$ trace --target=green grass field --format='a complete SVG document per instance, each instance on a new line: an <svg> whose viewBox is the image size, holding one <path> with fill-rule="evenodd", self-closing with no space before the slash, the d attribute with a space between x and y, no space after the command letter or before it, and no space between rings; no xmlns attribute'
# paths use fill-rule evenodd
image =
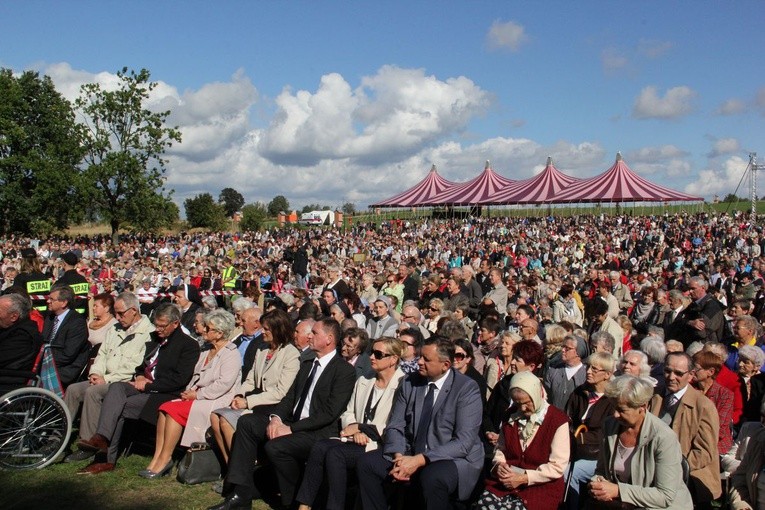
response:
<svg viewBox="0 0 765 510"><path fill-rule="evenodd" d="M136 474L145 468L150 459L140 455L134 455L119 460L116 471L95 475L78 475L77 470L86 465L86 461L72 464L55 464L42 470L26 471L0 471L0 507L4 510L83 510L98 509L121 510L195 510L204 509L221 501L221 497L211 490L211 482L192 486L181 484L175 480L175 473L158 480L145 480ZM252 505L254 510L266 510L271 507L259 500Z"/></svg>

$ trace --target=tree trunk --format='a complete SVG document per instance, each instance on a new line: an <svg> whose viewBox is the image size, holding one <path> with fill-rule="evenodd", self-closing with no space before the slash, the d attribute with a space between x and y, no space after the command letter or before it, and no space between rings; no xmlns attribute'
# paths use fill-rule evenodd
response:
<svg viewBox="0 0 765 510"><path fill-rule="evenodd" d="M112 219L111 221L110 219L112 243L116 247L119 243L119 235L118 233L120 224L118 220L114 219Z"/></svg>

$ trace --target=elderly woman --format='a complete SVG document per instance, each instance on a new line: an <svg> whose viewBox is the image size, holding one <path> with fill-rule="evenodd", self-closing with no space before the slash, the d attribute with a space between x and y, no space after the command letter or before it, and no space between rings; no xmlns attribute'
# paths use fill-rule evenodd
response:
<svg viewBox="0 0 765 510"><path fill-rule="evenodd" d="M618 367L618 375L622 375L626 374L645 378L649 377L651 369L648 361L648 357L644 352L637 350L628 350L620 359Z"/></svg>
<svg viewBox="0 0 765 510"><path fill-rule="evenodd" d="M521 340L513 345L509 373L502 378L495 386L490 395L486 408L486 418L484 422L484 434L489 444L496 445L499 435L501 424L512 404L510 393L512 376L518 373L527 371L534 374L544 365L544 355L542 347L534 340Z"/></svg>
<svg viewBox="0 0 765 510"><path fill-rule="evenodd" d="M606 396L614 400L615 407L614 416L606 420L603 431L604 439L600 450L595 474L589 488L592 501L587 504L586 508L620 508L620 503L627 503L639 508L688 510L694 507L687 487L683 482L682 455L676 434L662 420L647 412L649 402L653 394L653 386L647 380L629 375L623 375L611 382L606 389Z"/></svg>
<svg viewBox="0 0 765 510"><path fill-rule="evenodd" d="M720 455L724 455L731 449L733 442L731 427L733 422L734 396L733 392L717 383L716 379L721 369L724 360L712 351L701 350L693 355L693 386L700 391L715 404L719 417L718 451Z"/></svg>
<svg viewBox="0 0 765 510"><path fill-rule="evenodd" d="M167 475L173 466L172 454L179 441L184 446L190 446L193 442L205 442L205 434L210 425L210 412L231 399L238 389L241 373L241 358L236 346L227 339L234 326L234 316L225 310L214 310L205 316L206 333L205 340L210 346L209 350L201 352L191 380L186 389L178 399L166 402L159 407L159 413L154 455L147 468L138 474L145 478L152 479Z"/></svg>
<svg viewBox="0 0 765 510"><path fill-rule="evenodd" d="M400 340L389 337L381 337L374 342L372 349L371 364L375 374L374 378L363 377L357 380L354 390L345 412L341 416L340 420L343 428L340 434L341 441L334 439L325 439L314 445L307 463L306 472L311 476L305 476L295 500L300 503L300 510L308 510L315 504L323 483L327 485L328 491L325 509L330 510L341 510L345 508L347 477L348 469L354 469L357 459L366 452L376 449L388 420L398 385L404 374L398 367L404 346Z"/></svg>
<svg viewBox="0 0 765 510"><path fill-rule="evenodd" d="M570 472L570 481L566 501L567 507L572 510L578 510L580 497L595 471L602 436L602 430L605 419L614 413L614 405L612 400L604 398L606 387L613 377L615 362L612 356L605 352L595 352L586 361L587 367L586 382L574 390L566 405L565 410L571 421L571 429L574 434L574 447Z"/></svg>
<svg viewBox="0 0 765 510"><path fill-rule="evenodd" d="M501 509L557 510L564 493L563 474L568 465L570 454L568 418L564 413L545 401L541 381L529 371L513 375L511 382L511 396L515 404L507 421L503 423L494 458L490 476L486 481L486 488L473 508L477 510Z"/></svg>
<svg viewBox="0 0 765 510"><path fill-rule="evenodd" d="M650 326L659 324L660 306L657 302L657 289L648 285L640 291L640 298L637 303L633 308L629 316L632 325L637 332L641 334L647 334L649 325Z"/></svg>
<svg viewBox="0 0 765 510"><path fill-rule="evenodd" d="M494 356L487 359L484 370L484 374L488 388L487 398L489 398L492 390L495 386L502 378L511 373L510 366L513 354L513 346L517 343L522 340L518 333L509 331L505 331L500 335L499 346L499 352Z"/></svg>
<svg viewBox="0 0 765 510"><path fill-rule="evenodd" d="M742 396L744 402L743 421L759 421L759 408L765 394L765 377L759 372L765 361L765 354L759 346L747 345L743 345L738 348L738 372Z"/></svg>
<svg viewBox="0 0 765 510"><path fill-rule="evenodd" d="M546 364L545 369L563 367L562 356L562 348L564 339L568 333L562 326L555 324L546 326L545 331L545 350Z"/></svg>
<svg viewBox="0 0 765 510"><path fill-rule="evenodd" d="M252 369L250 370L237 395L223 404L229 404L229 408L214 408L210 417L213 434L226 463L229 456L237 421L242 414L249 413L254 407L277 404L285 397L299 370L299 351L292 343L294 329L287 313L281 310L274 310L263 315L260 320L266 348L258 349Z"/></svg>

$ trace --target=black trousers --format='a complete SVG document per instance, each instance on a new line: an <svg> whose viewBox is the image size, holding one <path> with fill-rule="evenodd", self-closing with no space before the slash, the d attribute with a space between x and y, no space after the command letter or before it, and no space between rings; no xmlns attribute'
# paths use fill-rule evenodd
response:
<svg viewBox="0 0 765 510"><path fill-rule="evenodd" d="M365 452L365 447L354 443L344 443L335 439L326 439L318 442L313 446L305 471L311 475L304 478L296 498L298 502L312 507L316 505L316 499L324 482L328 489L326 510L341 510L345 508L348 471L355 468L357 461Z"/></svg>
<svg viewBox="0 0 765 510"><path fill-rule="evenodd" d="M243 416L238 420L233 442L227 479L228 484L232 485L235 493L244 498L253 499L258 496L254 484L253 475L259 452L265 451L276 475L283 505L290 506L294 500L297 487L303 472L303 467L310 454L312 446L316 441L315 434L308 432L298 432L271 440L267 439L266 430L270 420L269 415L272 409L257 409L251 414Z"/></svg>
<svg viewBox="0 0 765 510"><path fill-rule="evenodd" d="M453 461L438 461L429 464L421 469L412 477L411 482L422 494L426 510L443 510L451 507L451 497L456 494L459 486L459 477L456 465ZM387 510L388 506L385 490L385 486L392 481L388 474L393 464L382 456L382 451L378 449L364 454L358 461L357 468L362 503L364 510Z"/></svg>
<svg viewBox="0 0 765 510"><path fill-rule="evenodd" d="M107 462L116 463L118 457L120 441L125 419L138 419L150 396L137 390L127 382L116 382L111 384L103 400L96 433L102 435L110 442L107 454Z"/></svg>

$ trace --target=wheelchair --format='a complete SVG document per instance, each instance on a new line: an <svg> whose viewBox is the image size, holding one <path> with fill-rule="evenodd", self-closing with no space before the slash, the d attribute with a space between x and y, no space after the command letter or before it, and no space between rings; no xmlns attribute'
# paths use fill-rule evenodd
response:
<svg viewBox="0 0 765 510"><path fill-rule="evenodd" d="M72 430L72 418L65 403L56 393L42 387L37 370L40 363L36 363L35 372L5 374L29 379L32 385L19 387L0 396L0 470L27 470L44 468L57 460L68 446Z"/></svg>

